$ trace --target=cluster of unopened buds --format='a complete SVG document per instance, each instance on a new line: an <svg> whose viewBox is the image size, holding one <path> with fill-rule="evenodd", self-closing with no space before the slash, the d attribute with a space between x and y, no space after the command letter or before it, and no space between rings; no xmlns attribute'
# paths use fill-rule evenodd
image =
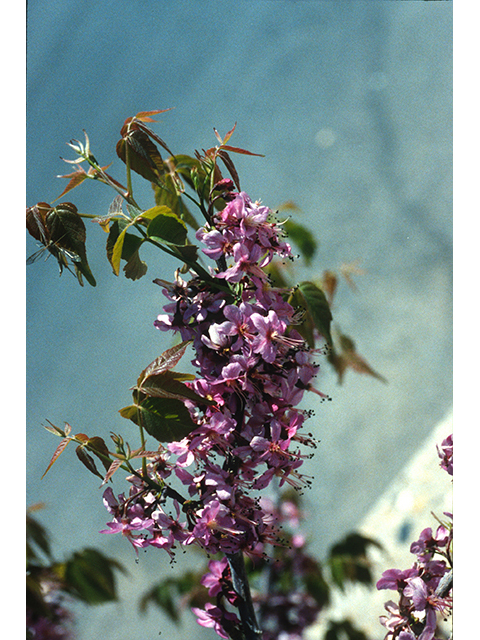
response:
<svg viewBox="0 0 480 640"><path fill-rule="evenodd" d="M217 263L210 276L221 285L217 288L195 275L185 282L177 272L174 284L158 281L170 302L154 323L159 330L179 332L182 341L191 341L195 355L193 362L199 376L187 384L208 403L185 402L197 427L181 441L168 443L149 464L149 477L160 486L170 486L171 478L184 489L157 492L144 481L132 475L129 495L114 496L110 487L105 491L104 501L113 518L108 531L124 533L136 547L155 546L165 548L171 555L177 543L184 545L197 544L209 554L245 552L252 555L262 554L265 543L277 542L278 532L274 520L255 496L255 490L264 490L274 479L300 488L310 481L297 472L305 457L299 445L315 446L311 436L299 433L307 414L297 407L316 373L317 366L311 363L311 352L295 327L301 319L283 291L273 288L264 269L275 256L290 258L291 248L282 238L282 226L273 221L270 209L253 202L245 193L233 193L229 185L224 186L225 208L212 214L210 223L196 233L196 238L205 245L203 252ZM231 615L212 606L197 612L200 624L214 626L220 636ZM211 574L217 581L209 590L218 590L218 579L226 570L226 560L211 562ZM174 497L171 511L166 505L166 497Z"/></svg>
<svg viewBox="0 0 480 640"><path fill-rule="evenodd" d="M377 584L377 589L389 589L399 592L399 602L388 601L385 605L388 615L382 616L380 620L387 630L387 639L410 640L432 640L437 637L437 626L439 617L445 618L451 614L453 602L452 598L453 578L453 533L452 514L444 513L448 520L438 526L434 534L431 528L427 528L422 531L418 540L412 543L410 549L411 553L416 555L416 561L411 568L406 570L392 569L385 571ZM439 465L453 477L453 436L449 435L437 449L441 461Z"/></svg>

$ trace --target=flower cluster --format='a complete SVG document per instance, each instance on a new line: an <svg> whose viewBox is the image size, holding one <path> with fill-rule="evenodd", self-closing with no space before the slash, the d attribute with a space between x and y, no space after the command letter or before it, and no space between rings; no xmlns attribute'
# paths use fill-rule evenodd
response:
<svg viewBox="0 0 480 640"><path fill-rule="evenodd" d="M262 499L262 504L282 526L282 532L286 540L285 548L277 547L274 551L274 559L264 565L263 574L267 576L268 590L260 589L254 593L253 599L263 631L263 640L302 640L305 630L314 623L322 609L328 602L328 587L324 581L319 563L307 553L307 542L299 529L299 523L303 516L298 507L298 500L290 499L287 494L275 503L267 499Z"/></svg>
<svg viewBox="0 0 480 640"><path fill-rule="evenodd" d="M188 498L174 491L174 515L168 513L165 504L168 491L157 493L141 479L132 475L129 495L116 498L110 488L104 493L104 503L113 516L108 532L123 532L136 547L158 546L172 553L176 543L184 545L197 544L209 554L262 553L265 543L276 542L278 533L271 516L251 494L253 490L264 490L274 478L298 488L310 482L297 472L306 455L301 452L300 445L315 446L312 438L299 433L307 414L297 407L316 372L317 366L311 363L308 346L295 328L300 318L283 291L273 289L263 268L276 256L289 257L292 249L282 238L281 226L271 220L271 210L254 202L244 193L230 194L225 208L213 215L209 224L197 231L196 238L205 245L204 253L217 262L209 283L195 275L187 282L177 273L173 285L158 280L170 302L154 323L159 330L179 332L182 341L191 341L195 354L193 362L199 377L186 384L209 403L185 402L197 427L187 437L167 445L151 463L148 477L163 485L170 475L183 486ZM218 627L217 610L202 612L202 623Z"/></svg>
<svg viewBox="0 0 480 640"><path fill-rule="evenodd" d="M34 609L27 604L26 618L27 640L70 640L73 638L72 627L73 618L71 612L63 606L63 599L60 592L50 586L46 587L45 582L42 586L48 589L43 600L45 610L41 613Z"/></svg>
<svg viewBox="0 0 480 640"><path fill-rule="evenodd" d="M387 630L387 638L397 638L401 640L431 640L436 637L437 623L437 613L444 618L452 612L452 554L453 526L451 522L440 524L434 533L430 527L422 531L418 540L411 544L410 551L418 557L412 567L406 570L392 569L385 571L377 584L377 589L389 589L399 592L399 602L388 601L385 605L388 615L382 616L380 620ZM441 462L440 466L453 476L453 436L449 436L442 443L441 447L437 447ZM445 513L448 518L452 518L451 514Z"/></svg>
<svg viewBox="0 0 480 640"><path fill-rule="evenodd" d="M327 586L323 581L320 565L306 552L306 539L297 529L302 516L296 501L284 493L277 502L267 498L261 498L261 506L282 528L283 546L275 548L268 559L258 557L252 558L249 574L252 579L253 592L252 598L258 619L263 632L262 640L302 640L305 629L313 623L328 600ZM238 597L233 588L230 569L227 559L211 560L208 565L208 571L201 580L212 600L203 610L194 606L193 611L197 616L198 623L203 626L215 628L221 637L228 637L225 633L239 627L240 621L231 608L236 606ZM316 598L309 592L314 591ZM312 588L314 582L317 588Z"/></svg>

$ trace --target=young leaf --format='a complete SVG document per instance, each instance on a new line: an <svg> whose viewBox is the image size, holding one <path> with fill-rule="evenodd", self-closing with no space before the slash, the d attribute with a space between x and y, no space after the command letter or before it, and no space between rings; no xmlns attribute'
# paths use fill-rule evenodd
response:
<svg viewBox="0 0 480 640"><path fill-rule="evenodd" d="M80 165L76 171L69 174L56 176L59 178L70 178L69 182L65 188L62 192L55 200L57 200L62 197L67 193L75 188L81 184L88 176L87 172Z"/></svg>
<svg viewBox="0 0 480 640"><path fill-rule="evenodd" d="M228 151L240 154L259 157L264 157L264 155L262 154L254 153L238 147L233 147L229 145L222 145L222 149Z"/></svg>
<svg viewBox="0 0 480 640"><path fill-rule="evenodd" d="M42 480L46 474L67 446L71 439L71 438L68 437L63 439L57 447L45 471L42 476Z"/></svg>
<svg viewBox="0 0 480 640"><path fill-rule="evenodd" d="M333 349L328 358L337 372L341 384L345 371L349 368L358 373L369 375L387 384L387 380L370 366L364 358L357 353L354 341L344 334L339 334L340 353Z"/></svg>
<svg viewBox="0 0 480 640"><path fill-rule="evenodd" d="M166 350L143 370L137 380L137 387L140 388L147 377L160 374L173 368L177 364L184 354L187 347L191 343L190 339L189 341L184 341L173 347Z"/></svg>
<svg viewBox="0 0 480 640"><path fill-rule="evenodd" d="M156 115L170 111L173 108L167 108L167 109L147 111L143 111L138 113L134 116L134 119L137 120L144 122L157 122L150 116Z"/></svg>
<svg viewBox="0 0 480 640"><path fill-rule="evenodd" d="M110 465L104 478L102 484L102 486L107 483L118 469L119 468L120 468L123 463L124 462L120 459L115 459Z"/></svg>
<svg viewBox="0 0 480 640"><path fill-rule="evenodd" d="M96 467L94 460L85 449L84 445L79 445L76 449L76 454L78 458L86 467L90 472L99 477L103 480L103 476L99 473Z"/></svg>

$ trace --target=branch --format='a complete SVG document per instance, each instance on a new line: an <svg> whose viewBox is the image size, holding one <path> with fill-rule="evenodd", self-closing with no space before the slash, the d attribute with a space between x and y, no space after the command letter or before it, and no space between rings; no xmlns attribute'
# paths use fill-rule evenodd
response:
<svg viewBox="0 0 480 640"><path fill-rule="evenodd" d="M245 640L261 640L262 636L262 632L258 625L253 606L248 579L246 573L244 559L242 551L239 551L233 554L227 554L227 558L231 573L233 588L239 597L238 608L245 636Z"/></svg>

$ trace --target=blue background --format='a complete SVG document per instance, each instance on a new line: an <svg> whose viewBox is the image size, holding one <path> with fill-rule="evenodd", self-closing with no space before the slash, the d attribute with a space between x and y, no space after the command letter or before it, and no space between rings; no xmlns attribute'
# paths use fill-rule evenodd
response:
<svg viewBox="0 0 480 640"><path fill-rule="evenodd" d="M95 155L102 165L114 161L111 173L123 181L123 166L113 151L125 118L143 110L176 108L160 117L154 129L176 152L189 154L216 144L213 127L224 133L238 122L231 143L265 155L261 158L236 157L244 191L273 208L290 199L301 208L300 221L314 230L320 247L311 269L295 265L297 280L319 276L323 270L358 260L366 274L356 278L356 293L342 283L333 310L340 329L354 338L359 352L388 379L388 384L350 373L341 387L325 362L317 385L334 399L329 404L308 398L315 415L307 425L321 441L314 459L305 464L305 472L315 476L314 488L305 494L306 528L314 552L321 558L331 543L353 528L451 405L452 382L451 291L452 181L451 4L440 2L176 1L30 1L28 5L27 204L55 199L67 183L53 178L72 169L58 157L74 157L65 143L88 132ZM163 305L160 289L151 282L156 277L170 279L177 264L152 252L142 253L150 268L145 278L136 283L112 275L104 254L105 233L87 222L89 261L99 284L81 289L68 272L59 278L55 261L39 262L27 269L27 504L44 501L47 508L38 516L51 530L58 557L89 544L121 557L131 574L120 582L124 603L92 609L78 606L79 638L95 640L108 629L110 638L155 637L160 629L164 638L214 637L189 620L177 631L156 610L141 618L134 607L137 597L156 579L199 561L195 555L181 556L173 569L160 553L141 554L138 564L126 540L97 535L108 519L101 502L100 483L77 463L73 451L67 451L42 481L42 474L58 441L41 427L47 418L60 426L67 420L75 431L108 438L110 431L136 432L116 411L130 402L129 390L141 369L170 345L168 336L154 329L153 321ZM86 213L105 214L115 194L101 185L88 183L65 197ZM150 189L138 182L134 194L145 209L153 204ZM34 240L27 238L27 256L37 250Z"/></svg>

